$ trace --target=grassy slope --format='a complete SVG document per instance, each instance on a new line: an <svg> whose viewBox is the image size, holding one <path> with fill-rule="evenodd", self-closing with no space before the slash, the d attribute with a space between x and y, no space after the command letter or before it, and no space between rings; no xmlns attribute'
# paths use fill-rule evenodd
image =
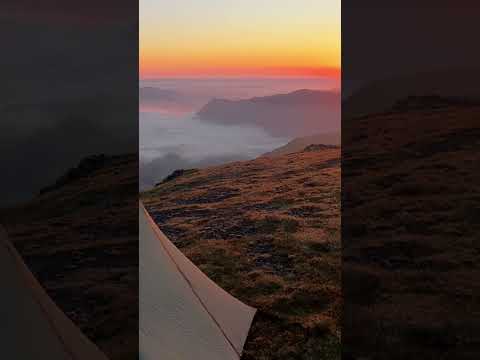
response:
<svg viewBox="0 0 480 360"><path fill-rule="evenodd" d="M339 146L341 142L341 132L335 132L333 133L329 133L319 134L303 137L296 138L292 140L285 145L263 155L267 157L276 157L280 156L301 151L308 146L313 144L317 144L332 145Z"/></svg>
<svg viewBox="0 0 480 360"><path fill-rule="evenodd" d="M478 263L480 220L480 173L477 168L480 163L480 107L460 106L448 106L443 108L409 110L374 115L352 120L343 126L343 165L342 181L343 211L343 280L345 295L344 345L353 359L366 354L372 359L478 359L480 324L479 318L480 270Z"/></svg>
<svg viewBox="0 0 480 360"><path fill-rule="evenodd" d="M243 359L339 359L339 319L341 311L340 271L340 150L336 148L290 154L273 159L262 157L252 161L240 162L190 172L159 185L154 189L141 195L146 207L164 232L188 257L212 279L236 297L260 310L249 336L244 353Z"/></svg>
<svg viewBox="0 0 480 360"><path fill-rule="evenodd" d="M138 168L137 156L122 156L107 160L105 164L85 177L76 179L38 197L31 202L19 208L0 211L0 216L13 242L29 267L52 298L65 312L112 360L135 359L138 355L138 311L136 305L138 301L138 232L137 202L138 186L137 180Z"/></svg>

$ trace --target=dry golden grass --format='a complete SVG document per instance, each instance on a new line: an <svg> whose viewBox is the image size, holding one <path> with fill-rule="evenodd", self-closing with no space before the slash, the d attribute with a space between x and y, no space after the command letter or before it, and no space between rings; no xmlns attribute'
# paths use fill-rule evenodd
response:
<svg viewBox="0 0 480 360"><path fill-rule="evenodd" d="M239 162L190 172L165 182L142 195L145 206L163 231L193 262L218 284L244 302L259 309L244 351L243 359L337 359L340 355L340 332L339 322L341 310L340 271L340 148L329 148L316 151L301 152L274 158L262 157L252 161Z"/></svg>
<svg viewBox="0 0 480 360"><path fill-rule="evenodd" d="M345 305L343 344L347 354L355 358L368 355L372 359L478 359L480 324L479 312L480 270L478 265L480 220L480 172L476 168L480 162L480 107L459 105L433 109L399 111L353 119L343 126L343 220L343 282Z"/></svg>
<svg viewBox="0 0 480 360"><path fill-rule="evenodd" d="M136 155L116 157L94 172L42 195L22 207L2 210L0 216L14 244L31 270L55 302L105 353L112 360L136 359L138 355L138 204L138 165Z"/></svg>

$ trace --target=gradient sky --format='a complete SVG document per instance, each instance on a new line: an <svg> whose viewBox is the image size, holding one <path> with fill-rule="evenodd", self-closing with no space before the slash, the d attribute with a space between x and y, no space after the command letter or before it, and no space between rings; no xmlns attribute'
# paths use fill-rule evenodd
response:
<svg viewBox="0 0 480 360"><path fill-rule="evenodd" d="M339 75L340 61L340 25L341 11L340 0L144 0L140 0L140 78L204 76L288 76Z"/></svg>

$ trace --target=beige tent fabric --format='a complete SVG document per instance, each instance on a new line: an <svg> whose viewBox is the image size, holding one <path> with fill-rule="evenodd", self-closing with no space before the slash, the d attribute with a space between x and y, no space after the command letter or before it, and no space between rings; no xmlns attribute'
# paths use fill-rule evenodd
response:
<svg viewBox="0 0 480 360"><path fill-rule="evenodd" d="M2 359L29 360L43 359L56 360L107 360L106 356L91 342L80 331L53 302L45 292L25 265L13 246L8 240L5 232L0 226L0 282L1 286L0 305L0 350Z"/></svg>
<svg viewBox="0 0 480 360"><path fill-rule="evenodd" d="M244 304L216 285L180 252L161 232L141 204L139 211L140 249L140 358L146 360L238 360L240 356L256 310Z"/></svg>

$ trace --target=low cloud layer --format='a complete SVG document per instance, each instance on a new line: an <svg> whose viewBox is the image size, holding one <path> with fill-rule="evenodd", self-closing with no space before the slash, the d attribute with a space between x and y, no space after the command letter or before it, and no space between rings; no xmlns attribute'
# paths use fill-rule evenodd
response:
<svg viewBox="0 0 480 360"><path fill-rule="evenodd" d="M28 200L36 195L41 188L52 183L68 169L75 166L85 156L102 153L109 154L136 152L138 145L137 138L138 134L132 121L136 114L136 108L132 108L126 101L123 105L111 104L115 99L102 98L98 99L81 99L76 103L60 103L37 105L21 105L4 107L0 110L3 120L0 124L0 161L3 170L0 178L1 196L0 207Z"/></svg>
<svg viewBox="0 0 480 360"><path fill-rule="evenodd" d="M140 191L148 190L156 184L160 182L174 171L180 169L204 168L205 167L219 165L233 161L246 160L246 157L241 155L210 156L199 160L193 160L187 159L175 153L169 153L167 154L147 163L140 163Z"/></svg>
<svg viewBox="0 0 480 360"><path fill-rule="evenodd" d="M138 5L133 2L91 1L80 4L69 0L65 2L51 1L41 2L8 1L0 12L0 40L2 44L2 55L0 59L0 71L3 85L0 90L0 161L2 168L0 179L0 207L29 200L43 187L52 183L68 169L75 166L83 157L100 153L121 153L138 151L138 17L136 13Z"/></svg>
<svg viewBox="0 0 480 360"><path fill-rule="evenodd" d="M232 161L250 159L283 145L288 142L289 138L281 138L273 137L263 130L253 126L230 126L208 123L190 116L174 117L168 115L153 113L140 113L140 181L142 190L152 186L177 169L196 168L216 165Z"/></svg>

